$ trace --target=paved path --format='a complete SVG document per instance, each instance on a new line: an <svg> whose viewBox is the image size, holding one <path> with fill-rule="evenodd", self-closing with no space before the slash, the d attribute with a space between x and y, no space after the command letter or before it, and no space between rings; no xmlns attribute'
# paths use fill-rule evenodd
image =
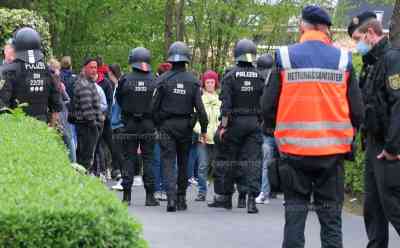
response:
<svg viewBox="0 0 400 248"><path fill-rule="evenodd" d="M144 188L134 186L133 195L134 204L129 208L129 212L136 217L143 224L145 239L149 241L150 248L281 248L284 219L282 200L272 200L269 205L258 205L260 211L259 215L248 215L245 209L239 209L235 208L231 211L220 209L211 209L207 207L205 202L195 202L195 189L189 189L188 199L189 211L170 213L165 213L166 202L162 202L160 207L144 207ZM366 237L362 217L344 213L343 223L344 243L344 248L364 248L366 244ZM314 212L310 212L307 223L306 232L306 248L320 248L318 220ZM389 248L400 248L400 240L392 228ZM117 193L120 198L122 193Z"/></svg>

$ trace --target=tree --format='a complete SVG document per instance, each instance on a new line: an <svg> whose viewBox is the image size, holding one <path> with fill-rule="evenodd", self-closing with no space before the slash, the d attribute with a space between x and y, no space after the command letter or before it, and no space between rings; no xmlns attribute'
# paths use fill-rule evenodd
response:
<svg viewBox="0 0 400 248"><path fill-rule="evenodd" d="M393 46L398 47L400 48L400 0L396 0L396 2L394 6L394 10L392 15L390 29L390 38L393 45Z"/></svg>

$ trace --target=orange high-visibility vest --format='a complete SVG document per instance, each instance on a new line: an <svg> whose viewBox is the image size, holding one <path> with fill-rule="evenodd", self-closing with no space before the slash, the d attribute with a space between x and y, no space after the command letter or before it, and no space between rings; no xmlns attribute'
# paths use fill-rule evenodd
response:
<svg viewBox="0 0 400 248"><path fill-rule="evenodd" d="M317 156L341 154L347 153L351 151L351 146L355 133L350 118L350 111L347 97L347 93L349 74L348 70L349 60L349 53L345 51L341 51L337 69L333 69L320 68L293 68L291 64L288 47L281 47L279 52L282 65L281 78L281 92L279 100L276 123L275 136L280 152L294 155L305 156Z"/></svg>

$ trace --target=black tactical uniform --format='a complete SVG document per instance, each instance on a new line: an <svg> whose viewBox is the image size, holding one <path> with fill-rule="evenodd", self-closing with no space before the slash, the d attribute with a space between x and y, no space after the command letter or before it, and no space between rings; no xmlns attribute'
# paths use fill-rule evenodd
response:
<svg viewBox="0 0 400 248"><path fill-rule="evenodd" d="M43 121L47 121L48 113L54 113L62 111L61 95L52 79L46 64L43 60L44 56L41 50L41 39L38 33L34 30L30 28L21 28L15 33L14 40L14 44L16 51L16 59L13 63L1 66L2 78L0 85L1 106L13 108L24 102L29 105L23 108L28 115Z"/></svg>
<svg viewBox="0 0 400 248"><path fill-rule="evenodd" d="M187 171L187 167L190 145L191 145L193 128L196 121L193 117L195 108L198 115L202 133L206 134L208 122L206 113L202 102L200 90L200 83L191 72L186 71L185 64L190 61L190 55L189 50L185 44L181 42L176 42L171 45L168 54L168 62L172 63L172 70L161 75L158 79L158 83L153 105L154 116L158 126L160 135L161 159L164 169L164 175L168 182L167 189L168 204L167 211L186 210L186 191L188 184ZM174 168L175 158L177 158L178 174Z"/></svg>
<svg viewBox="0 0 400 248"><path fill-rule="evenodd" d="M389 221L400 235L400 197L398 193L400 189L400 161L396 160L392 161L377 159L377 156L384 150L390 154L396 155L400 154L400 50L391 48L387 38L383 38L366 56L365 62L372 67L369 72L363 90L363 98L366 106L364 127L367 139L365 178L365 190L364 215L367 232L370 241L368 247L372 248L379 247L388 247L388 223Z"/></svg>
<svg viewBox="0 0 400 248"><path fill-rule="evenodd" d="M234 191L233 185L238 176L244 180L248 196L248 213L257 213L258 210L255 205L255 197L259 194L261 179L261 153L262 139L260 127L260 98L262 94L264 84L264 80L259 72L252 64L256 55L256 46L251 40L240 40L235 47L234 54L237 64L223 79L222 90L220 98L222 102L221 111L222 117L221 128L226 130L222 135L222 142L219 143L216 161L214 188L216 194L225 196L219 199L215 198L213 203L209 203L209 207L218 207L222 206L228 209L232 208L232 195Z"/></svg>
<svg viewBox="0 0 400 248"><path fill-rule="evenodd" d="M152 117L151 104L154 91L156 87L154 78L150 70L150 52L145 48L140 47L132 50L129 57L129 64L132 65L133 71L122 78L119 83L116 93L116 98L121 107L121 116L124 127L123 135L119 134L124 156L124 166L122 175L123 179L122 184L124 191L123 200L129 204L131 200L131 189L133 182L138 147L140 144L143 160L144 178L146 193L146 206L155 206L159 205L158 201L154 198L155 182L151 164L152 163L155 139L155 130Z"/></svg>

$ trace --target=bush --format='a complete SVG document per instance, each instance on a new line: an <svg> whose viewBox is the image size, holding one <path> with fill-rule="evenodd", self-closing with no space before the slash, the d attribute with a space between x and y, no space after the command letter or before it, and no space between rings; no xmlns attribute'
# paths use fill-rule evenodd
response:
<svg viewBox="0 0 400 248"><path fill-rule="evenodd" d="M43 123L17 113L13 115L7 114L0 116L0 240L0 247L40 247L44 248L57 247L148 247L142 237L141 225L128 215L127 208L121 204L117 197L100 183L98 179L78 174L69 164L66 150L58 134Z"/></svg>
<svg viewBox="0 0 400 248"><path fill-rule="evenodd" d="M14 31L21 27L28 26L33 28L39 32L41 36L42 40L42 46L44 50L46 57L52 57L51 40L51 36L49 30L49 25L42 17L31 11L23 9L12 9L0 8L0 46L3 46L6 40L13 37Z"/></svg>
<svg viewBox="0 0 400 248"><path fill-rule="evenodd" d="M364 162L365 158L364 153L361 149L361 140L359 135L357 138L357 147L356 158L354 162L346 162L345 181L345 185L347 192L354 194L359 194L363 193L364 189ZM353 65L356 71L359 72L361 71L362 63L362 59L360 55L356 54L353 57Z"/></svg>

